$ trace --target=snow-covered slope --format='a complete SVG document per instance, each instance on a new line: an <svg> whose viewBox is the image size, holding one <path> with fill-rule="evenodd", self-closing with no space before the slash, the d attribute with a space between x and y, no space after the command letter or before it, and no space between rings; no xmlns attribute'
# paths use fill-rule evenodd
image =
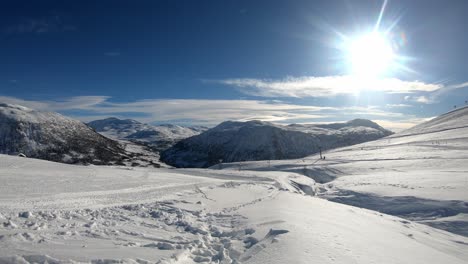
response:
<svg viewBox="0 0 468 264"><path fill-rule="evenodd" d="M403 131L395 135L395 137L407 135L421 134L426 133L430 133L454 129L468 127L468 106L448 112L431 120L415 126L409 129Z"/></svg>
<svg viewBox="0 0 468 264"><path fill-rule="evenodd" d="M315 186L312 180L296 173L225 170L201 170L132 168L95 166L78 166L0 155L0 247L0 263L117 263L333 263L399 263L434 264L443 263L460 264L468 262L468 239L463 237L399 218L372 211L340 204L313 197Z"/></svg>
<svg viewBox="0 0 468 264"><path fill-rule="evenodd" d="M105 136L114 139L123 139L127 136L142 130L150 129L151 126L146 124L141 123L135 120L129 119L124 120L112 117L104 119L92 121L87 124L91 127L96 131Z"/></svg>
<svg viewBox="0 0 468 264"><path fill-rule="evenodd" d="M14 155L23 154L28 157L66 163L109 165L113 164L139 166L160 166L159 156L147 150L142 146L136 146L129 142L117 142L101 135L83 123L61 115L57 113L36 111L19 105L0 104L0 153Z"/></svg>
<svg viewBox="0 0 468 264"><path fill-rule="evenodd" d="M22 153L29 157L37 158L69 163L85 163L104 164L118 162L126 157L124 149L116 142L100 135L81 122L68 118L56 113L45 112L41 112L17 105L0 104L0 153L9 154L17 154Z"/></svg>
<svg viewBox="0 0 468 264"><path fill-rule="evenodd" d="M261 121L237 122L227 121L199 135L181 141L161 154L161 159L171 165L178 167L208 167L221 162L230 162L252 160L269 160L295 158L303 157L318 152L320 148L324 150L379 139L392 133L369 120L354 120L346 123L323 125L296 125L283 126Z"/></svg>
<svg viewBox="0 0 468 264"><path fill-rule="evenodd" d="M89 126L93 128L98 132L105 136L113 139L128 140L149 146L158 151L165 150L181 140L199 134L207 129L207 128L199 126L191 127L185 127L177 125L167 124L159 125L155 126L138 122L138 121L129 119L123 120L115 118L109 118L101 120L96 120L88 123Z"/></svg>
<svg viewBox="0 0 468 264"><path fill-rule="evenodd" d="M320 183L318 195L331 200L379 211L398 216L462 235L468 236L468 129L467 125L468 115L467 107L448 113L410 129L382 139L357 145L331 150L324 153L326 160L321 160L317 155L295 160L246 162L226 164L212 167L217 169L273 171L283 171L305 175Z"/></svg>

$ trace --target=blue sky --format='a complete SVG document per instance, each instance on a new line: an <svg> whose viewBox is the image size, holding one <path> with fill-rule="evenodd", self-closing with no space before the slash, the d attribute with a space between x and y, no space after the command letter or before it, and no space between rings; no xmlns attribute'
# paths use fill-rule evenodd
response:
<svg viewBox="0 0 468 264"><path fill-rule="evenodd" d="M399 130L464 104L468 97L468 42L467 25L468 1L443 1L421 0L386 2L378 30L387 31L398 44L394 49L400 58L399 64L375 80L365 82L351 75L346 58L346 40L374 29L385 1L337 0L311 1L178 1L16 1L2 5L0 12L0 101L25 105L41 110L56 111L86 121L111 116L134 118L145 122L213 125L227 119L243 120L260 119L281 123L343 121L355 118L368 118L394 130Z"/></svg>

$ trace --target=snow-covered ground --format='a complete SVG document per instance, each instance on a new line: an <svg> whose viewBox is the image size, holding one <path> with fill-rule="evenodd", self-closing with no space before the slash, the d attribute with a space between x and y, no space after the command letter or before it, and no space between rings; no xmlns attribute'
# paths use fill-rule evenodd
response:
<svg viewBox="0 0 468 264"><path fill-rule="evenodd" d="M464 263L468 260L468 238L393 216L329 201L311 196L321 189L313 180L297 173L276 171L271 172L236 170L169 169L86 166L76 166L24 158L0 155L0 263L38 263L83 262L110 263L117 260L129 263L159 262L164 263L367 263Z"/></svg>
<svg viewBox="0 0 468 264"><path fill-rule="evenodd" d="M183 169L104 166L74 166L33 159L0 155L0 263L64 263L83 262L106 263L427 263L468 263L468 128L452 119L464 120L468 113L467 109L461 109L413 129L384 139L325 152L326 159L321 159L316 155L294 160L264 161L219 164L209 169Z"/></svg>
<svg viewBox="0 0 468 264"><path fill-rule="evenodd" d="M239 166L244 170L293 172L306 175L319 183L317 195L330 200L383 212L423 223L468 237L468 128L465 123L468 118L468 108L462 108L410 129L383 139L324 152L325 160L316 155L301 159L277 161L263 161L223 164L223 169L239 170Z"/></svg>

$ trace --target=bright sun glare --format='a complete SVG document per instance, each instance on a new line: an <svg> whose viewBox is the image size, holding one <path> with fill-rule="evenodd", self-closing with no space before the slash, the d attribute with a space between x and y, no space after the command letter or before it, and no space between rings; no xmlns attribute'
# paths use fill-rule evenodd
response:
<svg viewBox="0 0 468 264"><path fill-rule="evenodd" d="M361 36L351 41L348 52L349 60L354 75L365 77L377 77L384 74L388 71L395 56L391 44L382 33L377 32L373 32Z"/></svg>

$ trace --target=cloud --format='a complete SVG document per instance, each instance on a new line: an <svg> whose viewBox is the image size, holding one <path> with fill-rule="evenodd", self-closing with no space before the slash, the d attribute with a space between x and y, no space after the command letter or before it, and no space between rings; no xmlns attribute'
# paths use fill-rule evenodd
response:
<svg viewBox="0 0 468 264"><path fill-rule="evenodd" d="M444 87L442 84L432 84L419 81L405 81L394 78L378 79L365 79L347 75L342 76L336 76L314 77L309 76L303 77L288 77L280 80L266 79L243 78L219 80L203 80L206 82L213 82L235 87L245 94L256 96L269 97L330 97L340 95L354 94L362 90L379 91L390 93L405 93L428 92L435 91Z"/></svg>
<svg viewBox="0 0 468 264"><path fill-rule="evenodd" d="M431 97L435 99L436 98L442 95L455 90L466 88L468 87L468 82L466 82L462 83L445 86L431 94Z"/></svg>
<svg viewBox="0 0 468 264"><path fill-rule="evenodd" d="M237 120L244 121L257 119L266 121L282 123L309 123L329 121L347 121L353 118L386 119L402 119L408 117L401 113L382 110L378 107L326 107L292 104L274 100L219 100L197 99L152 99L129 102L111 102L109 96L81 96L52 101L38 101L26 100L10 97L0 96L0 102L17 104L44 111L57 111L84 121L89 121L111 116L123 118L133 118L143 122L174 123L186 123L208 125L214 125L227 120Z"/></svg>
<svg viewBox="0 0 468 264"><path fill-rule="evenodd" d="M437 103L441 100L439 98L444 95L450 92L460 89L468 88L468 82L467 82L462 83L449 85L439 85L442 86L438 89L433 91L428 91L421 93L423 94L415 95L406 95L403 100L410 102L414 102L422 104L432 104Z"/></svg>
<svg viewBox="0 0 468 264"><path fill-rule="evenodd" d="M70 24L66 23L64 17L59 15L50 16L39 18L25 18L21 19L18 23L4 28L3 32L9 34L42 34L56 32L75 31L76 27Z"/></svg>
<svg viewBox="0 0 468 264"><path fill-rule="evenodd" d="M425 96L417 96L419 97L415 97L415 101L421 103L427 104L432 103L432 100Z"/></svg>
<svg viewBox="0 0 468 264"><path fill-rule="evenodd" d="M454 89L459 89L468 87L468 82L464 82L464 83L457 84L450 86L449 87L449 88Z"/></svg>
<svg viewBox="0 0 468 264"><path fill-rule="evenodd" d="M412 105L406 104L386 104L385 107L388 108L406 108L413 107Z"/></svg>
<svg viewBox="0 0 468 264"><path fill-rule="evenodd" d="M436 97L437 96L432 95L428 96L422 95L420 96L406 96L403 98L407 101L411 102L415 102L425 104L432 104L437 102Z"/></svg>
<svg viewBox="0 0 468 264"><path fill-rule="evenodd" d="M91 109L97 107L111 97L105 96L80 96L67 98L62 100L50 101L42 101L26 100L13 97L4 96L0 96L0 102L4 103L15 104L25 106L36 110L45 111L53 111L76 110L82 110Z"/></svg>

